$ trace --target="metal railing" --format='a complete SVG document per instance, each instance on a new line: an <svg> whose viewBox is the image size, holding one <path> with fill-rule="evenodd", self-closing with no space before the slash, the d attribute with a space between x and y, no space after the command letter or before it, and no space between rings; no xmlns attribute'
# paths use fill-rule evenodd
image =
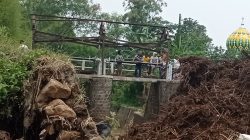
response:
<svg viewBox="0 0 250 140"><path fill-rule="evenodd" d="M109 59L104 59L104 69L102 74L102 63L100 58L82 58L78 57L78 58L75 57L71 59L71 61L75 66L76 69L81 71L90 70L94 71L97 75L114 75L116 70L117 70L115 66L116 66L116 61ZM125 72L134 72L135 70L135 68L136 62L130 61L123 61L122 63L123 67L122 71ZM169 62L166 74L166 80L172 80L172 74L173 64ZM161 64L155 64L142 62L142 65L146 66L150 65L154 65L159 68L160 68Z"/></svg>

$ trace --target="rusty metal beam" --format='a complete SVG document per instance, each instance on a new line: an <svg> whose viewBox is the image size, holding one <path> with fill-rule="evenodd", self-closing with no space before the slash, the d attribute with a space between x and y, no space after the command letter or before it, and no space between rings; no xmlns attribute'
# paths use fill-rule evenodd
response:
<svg viewBox="0 0 250 140"><path fill-rule="evenodd" d="M160 25L143 24L135 23L124 22L114 21L107 20L97 19L90 19L74 18L69 17L53 16L47 15L31 14L34 15L37 17L41 17L54 18L59 18L57 19L36 19L36 21L75 21L90 22L103 22L113 24L129 25L140 26L149 27L162 28L169 29L169 27Z"/></svg>
<svg viewBox="0 0 250 140"><path fill-rule="evenodd" d="M42 42L69 42L81 44L95 46L102 45L102 42L98 41L98 37L91 37L89 37L93 39L91 39L90 39L87 37L80 38L76 37L68 37L55 34L49 33L38 31L36 31L34 35L35 35L34 40L35 43ZM122 47L129 47L142 49L151 51L155 51L155 49L149 48L144 44L143 46L138 44L123 43L119 43L107 40L103 40L105 41L103 42L105 46L113 48ZM41 38L43 39L37 39L37 34L44 35L52 36L56 38L52 39L44 39L42 36ZM96 38L94 39L92 38Z"/></svg>

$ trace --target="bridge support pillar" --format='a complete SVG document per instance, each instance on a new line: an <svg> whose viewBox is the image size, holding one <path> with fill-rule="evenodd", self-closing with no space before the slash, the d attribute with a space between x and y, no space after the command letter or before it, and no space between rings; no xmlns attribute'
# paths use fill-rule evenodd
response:
<svg viewBox="0 0 250 140"><path fill-rule="evenodd" d="M159 112L159 105L160 107L159 100L159 82L155 83L151 83L150 89L149 90L148 97L145 110L144 117L144 122L145 120L149 120L154 116L156 116Z"/></svg>
<svg viewBox="0 0 250 140"><path fill-rule="evenodd" d="M160 113L160 106L163 105L163 106L167 104L168 103L171 96L176 93L178 88L180 84L180 81L159 81L156 83L152 83L150 87L150 89L148 95L148 99L147 101L145 110L144 115L144 121L152 119L152 118Z"/></svg>
<svg viewBox="0 0 250 140"><path fill-rule="evenodd" d="M108 116L110 115L111 100L111 96L112 84L112 79L108 78L95 78L93 77L90 84L90 97L89 95L90 101L90 113L94 120L99 121L103 120Z"/></svg>
<svg viewBox="0 0 250 140"><path fill-rule="evenodd" d="M163 105L168 103L170 98L173 94L176 94L177 90L180 85L180 81L168 81L166 82L158 82L159 84L158 89L159 87L159 104L162 105Z"/></svg>

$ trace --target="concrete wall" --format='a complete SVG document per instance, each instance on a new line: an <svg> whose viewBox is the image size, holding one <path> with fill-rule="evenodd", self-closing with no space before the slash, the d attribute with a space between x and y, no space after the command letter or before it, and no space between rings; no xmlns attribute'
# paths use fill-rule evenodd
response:
<svg viewBox="0 0 250 140"><path fill-rule="evenodd" d="M150 89L148 99L147 101L145 110L143 118L144 121L149 120L153 118L157 115L158 115L160 109L160 105L168 103L169 99L172 95L176 93L178 86L179 88L180 82L178 81L169 81L165 82L161 81L160 82L154 83L152 83Z"/></svg>
<svg viewBox="0 0 250 140"><path fill-rule="evenodd" d="M95 121L100 121L105 119L105 117L110 115L111 97L112 83L112 79L108 78L92 78L90 82L90 92L89 96L90 104L90 113L91 117L93 117Z"/></svg>
<svg viewBox="0 0 250 140"><path fill-rule="evenodd" d="M145 109L144 116L144 120L148 120L154 116L155 115L156 117L159 111L159 105L160 107L159 100L159 94L160 96L159 91L160 91L159 86L160 86L158 81L157 83L152 83L149 90L148 97Z"/></svg>
<svg viewBox="0 0 250 140"><path fill-rule="evenodd" d="M169 81L167 82L159 82L159 102L160 104L164 104L168 103L170 97L177 92L177 90L180 84L180 81Z"/></svg>

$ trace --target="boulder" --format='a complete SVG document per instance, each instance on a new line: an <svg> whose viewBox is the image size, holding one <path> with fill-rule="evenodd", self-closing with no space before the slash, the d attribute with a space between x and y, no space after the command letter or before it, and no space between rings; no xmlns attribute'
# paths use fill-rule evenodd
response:
<svg viewBox="0 0 250 140"><path fill-rule="evenodd" d="M52 79L44 86L45 87L41 90L41 94L45 94L49 97L56 99L60 98L61 99L65 99L69 98L69 97L71 94L71 90L67 84L63 84L60 82L56 80Z"/></svg>
<svg viewBox="0 0 250 140"><path fill-rule="evenodd" d="M69 98L71 94L71 90L67 84L63 84L56 80L52 79L42 88L42 89L40 93L36 99L36 101L38 105L38 107L42 107L43 106L48 102L50 98L55 99L67 99Z"/></svg>
<svg viewBox="0 0 250 140"><path fill-rule="evenodd" d="M45 113L49 116L55 116L57 115L65 118L66 119L72 119L76 118L76 114L73 109L72 109L67 105L60 99L56 99L52 101L44 108Z"/></svg>

